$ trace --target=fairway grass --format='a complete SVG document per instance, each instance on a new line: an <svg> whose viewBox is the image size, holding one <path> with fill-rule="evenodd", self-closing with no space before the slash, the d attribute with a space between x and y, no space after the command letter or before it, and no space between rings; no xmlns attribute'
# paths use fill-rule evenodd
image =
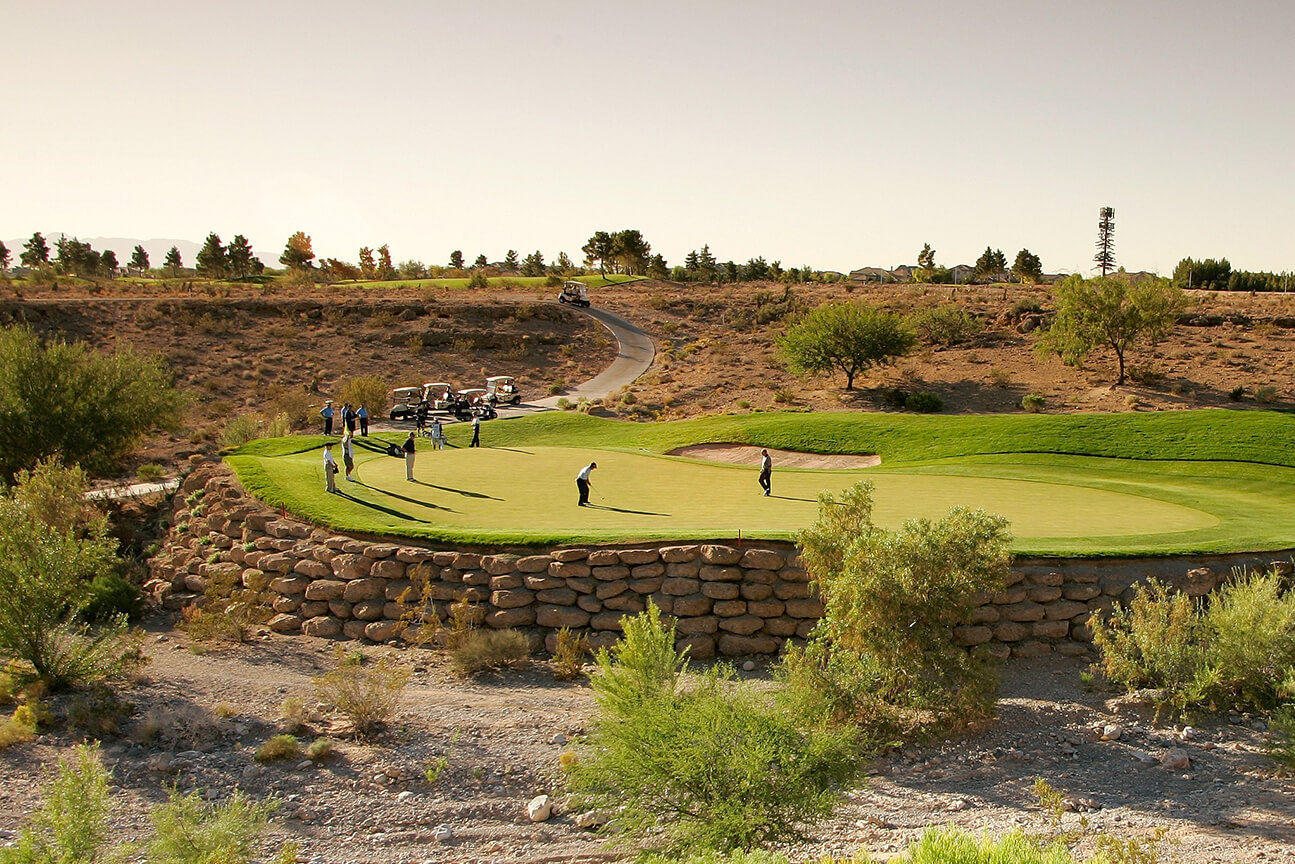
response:
<svg viewBox="0 0 1295 864"><path fill-rule="evenodd" d="M820 492L836 493L863 479L874 483L876 523L891 529L914 517L938 518L955 506L982 508L1010 519L1016 552L1035 555L1122 556L1275 550L1295 547L1295 468L1284 444L1295 432L1293 418L1279 413L1206 411L1165 414L941 417L845 414L728 416L661 424L623 423L557 412L483 425L483 449L467 449L467 424L449 426L450 448L432 453L421 440L414 484L404 480L404 462L380 450L399 433L357 440L357 484L339 480L340 496L325 495L318 435L254 441L228 457L252 494L333 529L461 544L549 545L558 543L745 538L791 540L816 517ZM744 443L810 452L881 453L883 465L854 471L774 468L774 497L760 496L754 468L663 455L683 443ZM574 475L591 460L600 465L593 475L593 507L577 508Z"/></svg>

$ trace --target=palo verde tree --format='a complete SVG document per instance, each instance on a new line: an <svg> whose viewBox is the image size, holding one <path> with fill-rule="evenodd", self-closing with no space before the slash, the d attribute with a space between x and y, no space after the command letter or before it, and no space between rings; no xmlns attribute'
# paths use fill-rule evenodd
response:
<svg viewBox="0 0 1295 864"><path fill-rule="evenodd" d="M902 316L883 311L862 301L848 303L831 303L818 307L803 315L777 342L792 372L824 374L839 370L846 375L846 390L852 390L855 376L874 366L888 364L910 352L917 343L917 338Z"/></svg>
<svg viewBox="0 0 1295 864"><path fill-rule="evenodd" d="M1115 354L1118 367L1117 386L1126 382L1126 356L1131 346L1143 340L1152 344L1170 333L1178 315L1188 304L1184 293L1165 279L1145 279L1137 281L1119 277L1099 277L1089 280L1073 274L1059 285L1056 294L1057 315L1036 348L1042 354L1058 354L1068 365L1077 365L1097 349L1108 348Z"/></svg>
<svg viewBox="0 0 1295 864"><path fill-rule="evenodd" d="M43 343L29 327L0 328L0 481L10 481L20 470L33 468L39 460L57 456L69 464L79 464L92 474L104 473L145 434L157 428L177 428L187 400L172 385L172 375L160 356L140 354L127 347L106 354L83 345L54 341Z"/></svg>
<svg viewBox="0 0 1295 864"><path fill-rule="evenodd" d="M1099 212L1099 231L1094 260L1103 277L1116 267L1114 252L1115 210L1111 207L1102 207Z"/></svg>

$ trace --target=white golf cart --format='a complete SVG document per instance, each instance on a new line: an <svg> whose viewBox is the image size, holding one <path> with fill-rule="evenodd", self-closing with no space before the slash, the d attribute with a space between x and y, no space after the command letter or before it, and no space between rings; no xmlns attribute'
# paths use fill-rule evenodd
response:
<svg viewBox="0 0 1295 864"><path fill-rule="evenodd" d="M487 398L491 404L497 405L503 403L515 405L520 404L520 394L517 390L513 376L502 375L487 377L486 382Z"/></svg>
<svg viewBox="0 0 1295 864"><path fill-rule="evenodd" d="M423 388L417 387L401 387L393 389L390 393L390 399L393 406L388 413L391 420L406 420L414 417L419 403L422 398Z"/></svg>
<svg viewBox="0 0 1295 864"><path fill-rule="evenodd" d="M559 303L572 305L587 308L591 306L588 294L588 288L584 283L576 281L565 281L557 298Z"/></svg>
<svg viewBox="0 0 1295 864"><path fill-rule="evenodd" d="M430 382L424 384L422 390L422 397L428 404L431 411L448 411L454 403L454 388L449 382Z"/></svg>
<svg viewBox="0 0 1295 864"><path fill-rule="evenodd" d="M487 390L483 388L469 388L457 392L455 404L449 409L452 415L461 421L469 420L473 417L479 417L484 420L493 419L498 415L494 407L487 398Z"/></svg>

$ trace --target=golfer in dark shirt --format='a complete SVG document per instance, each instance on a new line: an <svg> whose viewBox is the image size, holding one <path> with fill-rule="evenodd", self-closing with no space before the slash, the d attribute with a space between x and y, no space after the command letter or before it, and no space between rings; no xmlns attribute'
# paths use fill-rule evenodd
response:
<svg viewBox="0 0 1295 864"><path fill-rule="evenodd" d="M576 478L576 483L579 494L578 506L586 506L589 502L589 493L591 485L590 478L591 471L597 467L596 462L593 462L581 469Z"/></svg>
<svg viewBox="0 0 1295 864"><path fill-rule="evenodd" d="M761 454L762 458L759 475L759 482L764 491L766 497L771 495L771 473L772 463L767 449L762 449Z"/></svg>

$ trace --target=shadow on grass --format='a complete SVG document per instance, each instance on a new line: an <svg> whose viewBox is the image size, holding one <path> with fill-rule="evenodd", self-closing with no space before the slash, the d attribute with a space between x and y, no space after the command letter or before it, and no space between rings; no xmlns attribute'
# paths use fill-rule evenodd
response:
<svg viewBox="0 0 1295 864"><path fill-rule="evenodd" d="M467 497L497 501L502 501L503 499L488 495L484 493L458 489L451 487L446 487L419 480L417 483L431 488L456 494Z"/></svg>
<svg viewBox="0 0 1295 864"><path fill-rule="evenodd" d="M771 495L766 497L768 497L776 499L792 501L799 501L811 503L816 503L816 499L811 499L791 496L777 495Z"/></svg>
<svg viewBox="0 0 1295 864"><path fill-rule="evenodd" d="M641 511L615 507L607 505L590 502L584 506L593 509L600 509L615 512L635 515L654 516L668 517L672 514L646 511Z"/></svg>
<svg viewBox="0 0 1295 864"><path fill-rule="evenodd" d="M365 507L379 511L391 516L427 525L427 520L417 518L411 515L392 508L358 498L339 489L337 493L340 497ZM374 487L364 486L377 492L391 496L407 502L432 509L445 510L449 512L455 512L448 508L428 502L396 495Z"/></svg>

